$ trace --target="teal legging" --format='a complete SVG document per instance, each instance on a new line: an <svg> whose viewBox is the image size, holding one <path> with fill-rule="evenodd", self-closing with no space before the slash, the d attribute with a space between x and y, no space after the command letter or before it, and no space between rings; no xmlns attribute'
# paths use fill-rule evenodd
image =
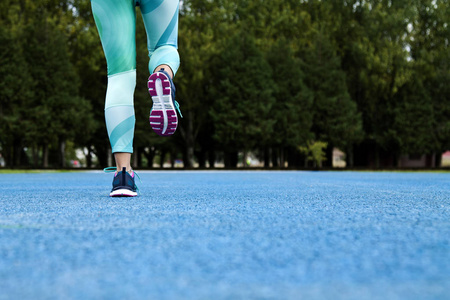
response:
<svg viewBox="0 0 450 300"><path fill-rule="evenodd" d="M180 61L177 49L178 19L179 0L91 0L92 10L107 62L108 70L108 83L105 104L105 120L113 153L120 152L132 153L135 122L134 104L133 98L136 81L136 46L135 41L136 19L136 5L140 6L147 35L147 44L150 58L149 65L149 72L153 73L158 66L164 64L169 66L175 75L178 69Z"/></svg>

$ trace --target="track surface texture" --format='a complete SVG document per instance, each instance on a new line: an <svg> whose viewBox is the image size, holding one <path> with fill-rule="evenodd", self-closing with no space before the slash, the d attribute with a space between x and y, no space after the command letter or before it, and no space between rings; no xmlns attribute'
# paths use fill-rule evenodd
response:
<svg viewBox="0 0 450 300"><path fill-rule="evenodd" d="M113 175L99 172L19 174L0 174L0 299L321 299L450 299L450 173L320 172L225 172L141 172L140 196L135 198L108 198Z"/></svg>

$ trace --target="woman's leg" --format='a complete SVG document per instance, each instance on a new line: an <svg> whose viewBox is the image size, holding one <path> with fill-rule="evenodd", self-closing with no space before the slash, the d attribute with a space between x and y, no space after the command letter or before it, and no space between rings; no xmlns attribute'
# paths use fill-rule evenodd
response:
<svg viewBox="0 0 450 300"><path fill-rule="evenodd" d="M139 0L141 10L147 35L147 42L150 60L149 63L149 70L151 74L148 84L149 92L152 98L153 106L151 110L149 120L152 128L159 136L171 136L176 130L178 124L177 109L181 116L179 109L178 104L175 100L175 87L172 81L173 77L177 71L180 63L179 55L177 49L178 21L178 16L179 0Z"/></svg>
<svg viewBox="0 0 450 300"><path fill-rule="evenodd" d="M107 129L112 149L116 159L116 163L118 171L125 167L129 170L131 169L130 163L134 133L135 122L134 103L133 99L136 82L136 56L135 33L135 4L134 0L91 0L92 9L107 62L108 70L108 82L105 105L105 117Z"/></svg>
<svg viewBox="0 0 450 300"><path fill-rule="evenodd" d="M176 73L180 64L180 58L177 50L178 32L178 24L179 2L178 0L140 0L139 3L142 14L147 35L147 44L150 58L149 65L149 70L150 74L160 69L162 65L167 65L169 69L166 66L165 70L173 77Z"/></svg>

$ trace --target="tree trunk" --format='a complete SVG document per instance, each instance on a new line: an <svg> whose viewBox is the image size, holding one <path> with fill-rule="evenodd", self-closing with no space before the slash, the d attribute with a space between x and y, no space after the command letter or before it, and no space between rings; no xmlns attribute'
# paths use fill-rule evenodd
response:
<svg viewBox="0 0 450 300"><path fill-rule="evenodd" d="M39 155L39 151L37 146L35 144L32 148L33 163L33 167L36 168L38 165Z"/></svg>
<svg viewBox="0 0 450 300"><path fill-rule="evenodd" d="M11 167L13 165L13 161L12 159L13 157L12 152L13 147L10 146L5 149L5 150L2 154L4 155L5 165Z"/></svg>
<svg viewBox="0 0 450 300"><path fill-rule="evenodd" d="M280 166L281 168L285 168L285 156L284 149L282 146L279 151L280 155Z"/></svg>
<svg viewBox="0 0 450 300"><path fill-rule="evenodd" d="M107 167L113 166L114 165L115 167L115 158L113 152L112 154L112 149L108 147L108 149L106 151L106 163ZM100 160L99 161L100 163Z"/></svg>
<svg viewBox="0 0 450 300"><path fill-rule="evenodd" d="M206 152L203 148L195 154L198 160L200 170L206 168Z"/></svg>
<svg viewBox="0 0 450 300"><path fill-rule="evenodd" d="M138 163L137 167L140 168L144 167L143 166L143 154L145 150L145 148L144 147L140 147L138 148L139 152L138 152L139 154L137 158L137 163Z"/></svg>
<svg viewBox="0 0 450 300"><path fill-rule="evenodd" d="M104 141L106 142L102 143L100 141L96 141L93 148L92 147L92 152L97 156L98 164L97 168L98 167L102 168L107 167L115 166L114 158L112 157L110 143L106 140Z"/></svg>
<svg viewBox="0 0 450 300"><path fill-rule="evenodd" d="M134 150L132 162L132 166L134 170L135 169L138 167L139 161L138 163L139 157L139 148L137 147L135 147Z"/></svg>
<svg viewBox="0 0 450 300"><path fill-rule="evenodd" d="M224 166L225 168L229 168L231 164L230 161L230 157L228 153L229 152L224 152L223 156L224 158Z"/></svg>
<svg viewBox="0 0 450 300"><path fill-rule="evenodd" d="M271 154L272 158L272 165L275 169L276 168L279 166L278 161L278 157L277 152L278 152L276 148L272 148L271 151L272 149L271 153L272 152Z"/></svg>
<svg viewBox="0 0 450 300"><path fill-rule="evenodd" d="M150 147L148 152L144 150L143 153L145 156L147 160L147 168L153 168L153 162L155 154L155 152L156 152L154 148Z"/></svg>
<svg viewBox="0 0 450 300"><path fill-rule="evenodd" d="M428 167L435 168L436 166L436 153L432 153L431 155L427 155L427 167L430 166Z"/></svg>
<svg viewBox="0 0 450 300"><path fill-rule="evenodd" d="M332 167L333 159L333 150L334 146L330 143L329 142L325 150L326 160L320 163L320 167L324 166L325 167Z"/></svg>
<svg viewBox="0 0 450 300"><path fill-rule="evenodd" d="M175 155L172 150L170 153L170 158L171 168L174 169L175 167Z"/></svg>
<svg viewBox="0 0 450 300"><path fill-rule="evenodd" d="M378 169L380 168L380 153L379 148L376 144L375 151L375 168Z"/></svg>
<svg viewBox="0 0 450 300"><path fill-rule="evenodd" d="M270 154L269 147L264 147L264 168L270 168Z"/></svg>
<svg viewBox="0 0 450 300"><path fill-rule="evenodd" d="M14 166L20 166L21 164L21 159L22 153L21 141L18 139L16 139L15 138L13 147L14 151L13 153L14 157L14 162L13 160Z"/></svg>
<svg viewBox="0 0 450 300"><path fill-rule="evenodd" d="M436 154L435 152L435 167L442 167L442 155L440 153Z"/></svg>
<svg viewBox="0 0 450 300"><path fill-rule="evenodd" d="M186 151L183 151L182 154L183 164L183 168L186 168L186 166L185 162L187 161L187 156L185 155L187 155Z"/></svg>
<svg viewBox="0 0 450 300"><path fill-rule="evenodd" d="M189 168L187 169L193 168L194 164L194 149L193 145L187 145L186 150L186 161L185 168Z"/></svg>
<svg viewBox="0 0 450 300"><path fill-rule="evenodd" d="M209 150L208 154L209 168L215 168L215 162L216 158L215 151L213 150Z"/></svg>
<svg viewBox="0 0 450 300"><path fill-rule="evenodd" d="M238 152L236 151L234 151L230 153L230 163L231 163L230 167L233 168L237 168L238 160Z"/></svg>
<svg viewBox="0 0 450 300"><path fill-rule="evenodd" d="M66 167L65 160L65 154L66 142L64 140L60 139L59 146L59 164L61 168L65 168Z"/></svg>
<svg viewBox="0 0 450 300"><path fill-rule="evenodd" d="M229 152L228 151L224 153L224 160L225 168L235 168L237 167L238 159L238 153L237 151L233 151Z"/></svg>
<svg viewBox="0 0 450 300"><path fill-rule="evenodd" d="M161 151L160 156L160 168L163 168L164 166L164 160L167 152L165 151Z"/></svg>
<svg viewBox="0 0 450 300"><path fill-rule="evenodd" d="M401 165L401 158L400 160L401 155L396 153L393 154L394 158L393 160L394 162L394 166L398 168L399 168L403 167Z"/></svg>
<svg viewBox="0 0 450 300"><path fill-rule="evenodd" d="M86 155L86 164L87 168L92 168L92 155L91 146L89 146L87 147L88 153Z"/></svg>
<svg viewBox="0 0 450 300"><path fill-rule="evenodd" d="M297 157L295 151L293 147L288 147L286 151L287 151L287 160L286 158L289 167L298 167Z"/></svg>
<svg viewBox="0 0 450 300"><path fill-rule="evenodd" d="M184 167L187 168L192 168L194 164L194 155L195 139L194 134L193 121L192 112L188 110L187 115L187 128L181 127L180 125L180 130L181 134L185 141L186 148L185 149L185 154Z"/></svg>
<svg viewBox="0 0 450 300"><path fill-rule="evenodd" d="M243 167L244 168L248 168L249 166L247 164L247 156L248 154L246 150L244 150L242 159Z"/></svg>
<svg viewBox="0 0 450 300"><path fill-rule="evenodd" d="M42 167L44 168L48 168L49 165L48 162L49 151L48 144L44 144L43 147L42 163Z"/></svg>
<svg viewBox="0 0 450 300"><path fill-rule="evenodd" d="M349 146L346 155L346 166L352 168L354 167L354 155L353 146Z"/></svg>

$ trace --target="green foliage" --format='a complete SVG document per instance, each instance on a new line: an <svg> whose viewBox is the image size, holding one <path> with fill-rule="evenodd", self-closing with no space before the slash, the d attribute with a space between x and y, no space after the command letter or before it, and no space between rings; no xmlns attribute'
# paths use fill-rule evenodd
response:
<svg viewBox="0 0 450 300"><path fill-rule="evenodd" d="M435 120L432 102L430 97L420 81L415 81L417 82L405 84L396 95L396 101L394 125L391 130L395 131L393 135L397 138L397 142L403 153L417 154L430 153L437 147L437 140L433 129Z"/></svg>
<svg viewBox="0 0 450 300"><path fill-rule="evenodd" d="M414 5L415 17L411 30L411 36L409 43L411 50L411 54L413 73L411 84L412 91L411 96L417 99L418 87L422 88L419 94L425 94L427 102L426 106L432 113L429 117L432 126L428 128L428 135L434 138L432 146L428 151L443 152L450 148L450 89L449 85L450 75L450 52L449 47L450 25L450 7L447 1L440 0L436 1L419 1ZM425 145L421 145L421 149Z"/></svg>
<svg viewBox="0 0 450 300"><path fill-rule="evenodd" d="M308 75L306 78L306 84L313 93L313 130L317 138L328 142L334 146L344 148L357 142L362 138L361 117L357 110L356 104L350 97L347 90L345 73L341 68L340 60L336 53L335 47L322 29L313 35L312 43L301 52L304 59L303 70Z"/></svg>
<svg viewBox="0 0 450 300"><path fill-rule="evenodd" d="M299 151L305 155L308 161L312 161L314 165L314 167L322 167L322 163L327 160L326 159L325 153L324 149L326 149L328 145L328 143L319 141L308 141L306 146L298 146Z"/></svg>
<svg viewBox="0 0 450 300"><path fill-rule="evenodd" d="M44 1L34 1L22 6L13 4L7 9L9 13L6 20L1 21L8 24L7 30L2 27L1 38L6 40L1 51L2 55L8 62L0 70L6 80L2 84L9 85L3 91L0 98L2 110L0 122L3 126L1 143L9 150L11 146L15 149L5 153L8 161L11 165L23 164L25 156L21 155L21 148L27 146L35 149L39 146L56 149L68 139L77 139L81 145L85 143L94 124L89 102L79 96L79 77L70 59L68 25L70 18L70 12L69 5L60 2ZM45 152L44 164L46 165L48 152Z"/></svg>
<svg viewBox="0 0 450 300"><path fill-rule="evenodd" d="M137 14L137 86L135 94L136 119L135 147L139 163L153 160L154 155L174 157L182 151L185 166L192 167L195 160L204 166L207 152L212 163L217 152L233 153L236 158L238 151L258 151L278 155L281 163L286 153L304 145L303 153L318 165L322 162L324 148L338 147L348 152L347 157L377 157L383 152L398 156L402 154L440 153L450 148L450 66L449 35L450 7L446 0L406 1L370 1L216 0L182 0L179 24L179 47L181 66L175 80L177 95L184 117L174 138L162 139L152 132L148 125L148 113L152 104L146 88L148 56L145 33L139 11ZM106 89L106 63L92 15L89 0L58 1L54 0L19 1L4 0L0 4L0 150L9 166L40 165L49 157L48 165L58 165L52 155L65 144L75 147L85 147L96 154L101 166L106 165L109 146L104 119L104 101ZM31 149L25 155L24 147Z"/></svg>
<svg viewBox="0 0 450 300"><path fill-rule="evenodd" d="M275 121L270 114L271 109L275 101L273 94L274 84L270 66L264 58L262 52L257 48L254 38L241 31L224 43L222 52L217 56L213 58L213 70L212 95L214 103L210 113L215 125L215 138L224 148L241 149L251 149L258 145L266 145L269 141Z"/></svg>
<svg viewBox="0 0 450 300"><path fill-rule="evenodd" d="M267 61L271 64L274 87L274 95L276 102L272 107L270 114L272 118L276 121L272 128L277 134L271 136L270 144L273 145L286 147L290 146L294 147L297 145L306 143L306 141L312 138L313 134L311 130L313 122L313 95L311 91L305 84L305 75L302 69L302 65L301 60L294 55L294 47L286 38L282 37L274 44L268 53Z"/></svg>
<svg viewBox="0 0 450 300"><path fill-rule="evenodd" d="M0 76L2 79L0 82L0 144L4 149L13 144L15 140L23 139L28 129L21 126L21 122L26 116L26 109L25 105L29 103L33 96L33 90L32 88L33 82L28 75L28 66L23 55L21 41L21 32L13 32L5 30L5 27L0 26L0 66Z"/></svg>

